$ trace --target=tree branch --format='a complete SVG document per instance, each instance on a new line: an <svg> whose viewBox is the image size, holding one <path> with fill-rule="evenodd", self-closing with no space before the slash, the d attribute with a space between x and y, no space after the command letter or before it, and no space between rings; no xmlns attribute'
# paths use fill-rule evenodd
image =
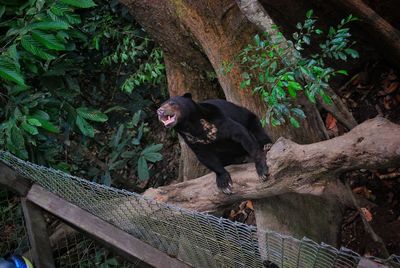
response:
<svg viewBox="0 0 400 268"><path fill-rule="evenodd" d="M306 145L301 145L280 137L267 154L267 162L270 172L270 179L265 183L260 183L257 178L255 167L252 163L227 167L233 181L233 188L234 194L228 196L219 192L216 186L214 173L189 181L172 185L147 190L144 195L160 201L170 203L178 206L200 211L214 211L223 206L245 199L260 199L286 193L296 193L329 197L333 197L346 204L353 203L345 193L344 186L335 179L341 174L350 170L365 169L371 169L400 166L400 126L378 116L361 124L345 135L329 140Z"/></svg>

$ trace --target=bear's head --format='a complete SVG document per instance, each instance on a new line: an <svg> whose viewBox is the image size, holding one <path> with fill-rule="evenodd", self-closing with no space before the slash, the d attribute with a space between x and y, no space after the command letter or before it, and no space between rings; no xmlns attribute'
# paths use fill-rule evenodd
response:
<svg viewBox="0 0 400 268"><path fill-rule="evenodd" d="M163 103L157 111L159 121L163 123L166 128L171 128L182 122L188 118L190 118L190 116L196 109L196 103L192 99L191 93L185 93L184 95L180 96L173 97Z"/></svg>

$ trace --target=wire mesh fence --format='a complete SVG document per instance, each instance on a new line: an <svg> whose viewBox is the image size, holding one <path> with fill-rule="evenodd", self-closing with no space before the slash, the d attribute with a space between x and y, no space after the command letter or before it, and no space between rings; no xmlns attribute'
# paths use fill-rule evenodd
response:
<svg viewBox="0 0 400 268"><path fill-rule="evenodd" d="M0 257L9 254L16 254L20 255L24 252L28 250L30 247L28 238L24 223L23 214L22 209L20 203L20 198L16 195L8 191L4 190L0 190Z"/></svg>
<svg viewBox="0 0 400 268"><path fill-rule="evenodd" d="M62 221L49 214L45 216L53 218L48 221L53 223L48 228L52 234L50 237L50 241L52 248L56 267L71 268L90 268L94 267L107 268L115 267L128 268L142 267L140 259L133 263L128 262L121 257L101 246L85 235L77 231ZM19 197L8 191L4 190L0 190L0 257L5 257L13 255L20 255L32 260L33 257L30 251L30 246Z"/></svg>
<svg viewBox="0 0 400 268"><path fill-rule="evenodd" d="M299 240L292 237L281 235L271 231L257 229L256 227L234 222L203 213L191 211L155 201L134 193L101 185L49 168L23 161L6 152L0 152L0 160L15 170L20 174L63 198L127 232L139 239L164 252L181 260L194 267L328 267L356 267L360 259L359 255L345 248L339 250L324 244L318 244L308 239ZM399 259L395 255L386 260L378 260L382 263L395 265Z"/></svg>

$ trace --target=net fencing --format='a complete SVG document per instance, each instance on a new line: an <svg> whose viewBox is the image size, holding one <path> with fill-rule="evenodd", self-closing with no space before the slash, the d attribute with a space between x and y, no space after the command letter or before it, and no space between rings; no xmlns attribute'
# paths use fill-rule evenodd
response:
<svg viewBox="0 0 400 268"><path fill-rule="evenodd" d="M140 260L130 262L99 244L92 239L51 214L47 213L45 215L48 224L47 228L51 234L49 238L56 267L71 268L89 268L93 267L108 268L114 267L123 268L128 268L143 267ZM3 257L7 258L12 255L19 255L24 256L33 261L33 254L30 249L30 243L25 225L20 197L15 194L0 188L0 263Z"/></svg>
<svg viewBox="0 0 400 268"><path fill-rule="evenodd" d="M361 258L358 254L345 248L337 249L325 244L318 244L306 238L300 240L271 231L258 229L254 226L250 226L203 213L180 208L153 200L134 193L97 184L53 169L40 166L21 160L6 152L0 151L0 160L23 176L55 194L125 231L139 239L164 252L181 260L194 267L337 267L341 268L356 267ZM386 264L393 264L400 263L398 256L393 256L388 259L379 261Z"/></svg>

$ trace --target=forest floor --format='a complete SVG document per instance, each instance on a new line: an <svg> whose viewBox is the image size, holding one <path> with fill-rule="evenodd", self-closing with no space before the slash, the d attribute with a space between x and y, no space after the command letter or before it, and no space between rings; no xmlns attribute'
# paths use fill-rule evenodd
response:
<svg viewBox="0 0 400 268"><path fill-rule="evenodd" d="M382 239L389 254L400 254L400 168L383 170L359 170L343 175L343 181L349 181L354 194L361 195L371 202L372 206L360 208L364 217L371 226L374 232ZM380 115L396 123L400 123L400 76L391 69L379 62L366 65L363 69L355 73L351 77L338 91L341 96L351 110L358 123ZM349 248L361 254L385 257L385 251L381 244L373 240L371 233L367 232L358 209L348 208L345 213L345 217L341 227L341 231L339 240L342 246ZM252 201L246 201L237 205L225 214L231 220L249 224L256 225ZM329 114L324 114L326 125L332 137L342 135L346 130Z"/></svg>

